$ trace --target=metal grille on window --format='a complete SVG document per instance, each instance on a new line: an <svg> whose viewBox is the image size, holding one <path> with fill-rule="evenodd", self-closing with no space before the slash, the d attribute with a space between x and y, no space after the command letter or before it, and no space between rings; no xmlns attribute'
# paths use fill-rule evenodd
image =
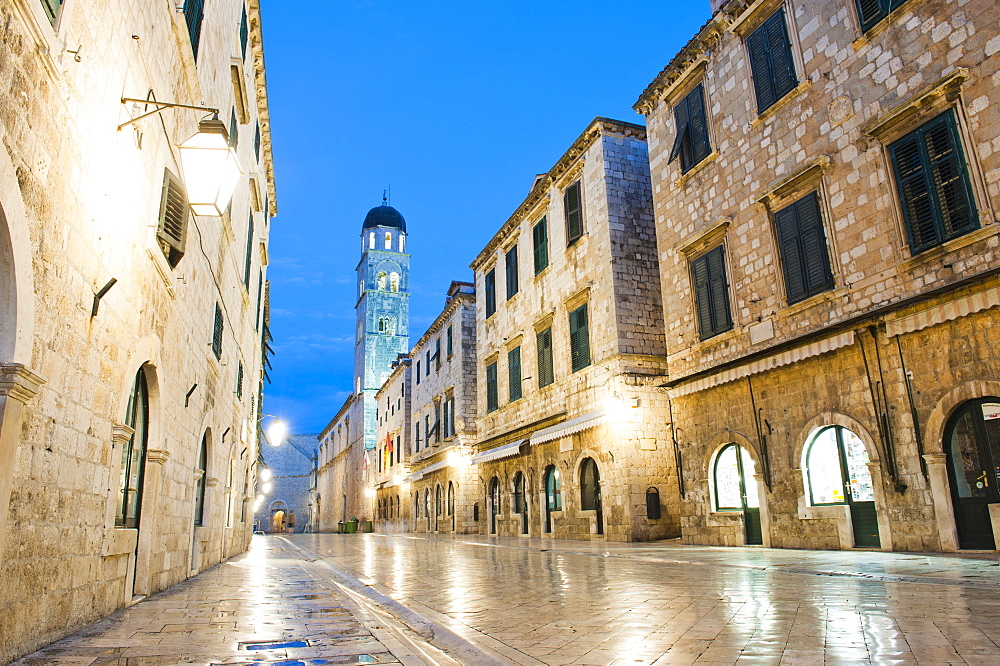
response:
<svg viewBox="0 0 1000 666"><path fill-rule="evenodd" d="M176 267L184 254L186 239L186 232L190 212L185 192L180 180L168 170L165 169L157 231L157 241L168 263L172 268Z"/></svg>

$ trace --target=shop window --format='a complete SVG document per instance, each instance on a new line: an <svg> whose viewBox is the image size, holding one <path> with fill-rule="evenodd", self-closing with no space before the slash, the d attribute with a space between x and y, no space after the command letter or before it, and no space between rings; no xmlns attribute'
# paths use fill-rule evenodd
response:
<svg viewBox="0 0 1000 666"><path fill-rule="evenodd" d="M759 508L759 501L756 480L754 479L755 469L753 461L746 450L735 444L729 444L720 451L715 461L713 475L715 498L715 509L719 511L743 511L749 508Z"/></svg>
<svg viewBox="0 0 1000 666"><path fill-rule="evenodd" d="M581 497L581 510L597 510L599 494L599 474L596 462L591 458L587 458L582 462L580 475L581 481L580 489Z"/></svg>
<svg viewBox="0 0 1000 666"><path fill-rule="evenodd" d="M875 498L872 478L867 467L869 459L863 443L854 433L840 426L831 426L821 430L810 443L806 456L806 464L810 505L832 505L859 502L873 502Z"/></svg>
<svg viewBox="0 0 1000 666"><path fill-rule="evenodd" d="M521 514L525 512L525 483L524 474L520 471L515 473L513 487L514 487L513 498L512 513Z"/></svg>
<svg viewBox="0 0 1000 666"><path fill-rule="evenodd" d="M732 322L730 313L722 244L697 259L691 262L700 334L701 339L706 339L732 329Z"/></svg>
<svg viewBox="0 0 1000 666"><path fill-rule="evenodd" d="M562 511L561 474L553 464L545 469L545 487L547 507L549 511Z"/></svg>
<svg viewBox="0 0 1000 666"><path fill-rule="evenodd" d="M657 520L661 518L661 505L659 492L657 488L652 487L647 489L646 494L646 518L652 520Z"/></svg>
<svg viewBox="0 0 1000 666"><path fill-rule="evenodd" d="M979 222L954 113L949 110L888 146L910 247L914 255L979 228Z"/></svg>
<svg viewBox="0 0 1000 666"><path fill-rule="evenodd" d="M797 81L784 9L779 9L748 36L746 41L756 95L758 115L764 112L797 86Z"/></svg>
<svg viewBox="0 0 1000 666"><path fill-rule="evenodd" d="M707 121L705 110L703 85L699 84L675 106L674 113L677 132L671 151L668 162L680 158L682 172L686 172L706 158L711 152Z"/></svg>
<svg viewBox="0 0 1000 666"><path fill-rule="evenodd" d="M834 286L817 192L813 192L792 204L775 212L774 218L788 302L793 304L814 295L827 291Z"/></svg>

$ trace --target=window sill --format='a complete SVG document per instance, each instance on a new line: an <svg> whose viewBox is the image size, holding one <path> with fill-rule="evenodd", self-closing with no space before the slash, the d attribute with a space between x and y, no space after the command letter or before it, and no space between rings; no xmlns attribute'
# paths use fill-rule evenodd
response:
<svg viewBox="0 0 1000 666"><path fill-rule="evenodd" d="M774 316L776 320L782 320L797 315L806 310L823 303L839 299L846 295L848 291L846 287L837 287L817 294L785 307L777 311Z"/></svg>
<svg viewBox="0 0 1000 666"><path fill-rule="evenodd" d="M812 84L811 79L807 79L787 93L779 100L758 115L750 124L751 129L755 129L770 120L784 108L791 104L795 100L804 94L807 90L811 88Z"/></svg>
<svg viewBox="0 0 1000 666"><path fill-rule="evenodd" d="M948 253L957 251L975 243L997 235L999 226L991 224L983 227L924 251L901 262L898 266L898 272L907 272L945 258Z"/></svg>
<svg viewBox="0 0 1000 666"><path fill-rule="evenodd" d="M682 173L674 182L674 187L684 187L687 182L710 164L717 160L720 155L719 150L712 150L714 151L704 158L697 164L692 167L687 171Z"/></svg>
<svg viewBox="0 0 1000 666"><path fill-rule="evenodd" d="M898 7L889 12L886 17L881 20L866 31L863 31L861 36L852 43L853 48L857 51L868 46L873 39L881 35L903 15L925 0L909 0Z"/></svg>

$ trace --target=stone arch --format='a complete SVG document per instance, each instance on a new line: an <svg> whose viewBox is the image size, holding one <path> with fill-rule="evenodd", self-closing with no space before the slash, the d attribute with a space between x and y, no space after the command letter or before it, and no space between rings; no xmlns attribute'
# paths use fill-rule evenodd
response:
<svg viewBox="0 0 1000 666"><path fill-rule="evenodd" d="M715 481L714 472L716 461L723 448L730 444L734 444L740 447L748 453L754 465L756 487L760 506L760 516L763 545L767 548L771 546L768 493L763 478L763 467L759 452L755 446L739 437L726 432L715 437L707 450L708 454L705 460L705 481L707 485L707 494L708 501L707 512L716 513L717 501L715 493Z"/></svg>
<svg viewBox="0 0 1000 666"><path fill-rule="evenodd" d="M579 488L581 480L581 472L583 461L590 457L598 466L603 484L607 479L605 472L605 465L610 461L606 461L599 451L587 448L582 450L574 459L572 469L572 481L575 487Z"/></svg>
<svg viewBox="0 0 1000 666"><path fill-rule="evenodd" d="M988 380L973 380L957 385L945 393L938 401L928 418L925 434L925 454L945 454L944 441L947 426L951 416L958 407L970 400L993 396L1000 396L1000 381Z"/></svg>
<svg viewBox="0 0 1000 666"><path fill-rule="evenodd" d="M0 149L0 361L18 363L31 367L33 357L35 296L32 261L33 256L29 222L14 166L7 151Z"/></svg>
<svg viewBox="0 0 1000 666"><path fill-rule="evenodd" d="M881 464L881 459L879 446L866 427L859 421L848 415L837 412L824 412L812 418L799 430L798 435L793 447L793 464L797 464L802 467L808 444L818 431L825 426L836 425L841 426L857 435L863 442L871 463Z"/></svg>

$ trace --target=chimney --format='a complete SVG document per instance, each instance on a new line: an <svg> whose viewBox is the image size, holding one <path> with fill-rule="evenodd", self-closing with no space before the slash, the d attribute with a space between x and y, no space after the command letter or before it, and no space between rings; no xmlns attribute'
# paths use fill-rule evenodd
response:
<svg viewBox="0 0 1000 666"><path fill-rule="evenodd" d="M718 11L725 5L728 0L710 0L711 10L713 15Z"/></svg>

